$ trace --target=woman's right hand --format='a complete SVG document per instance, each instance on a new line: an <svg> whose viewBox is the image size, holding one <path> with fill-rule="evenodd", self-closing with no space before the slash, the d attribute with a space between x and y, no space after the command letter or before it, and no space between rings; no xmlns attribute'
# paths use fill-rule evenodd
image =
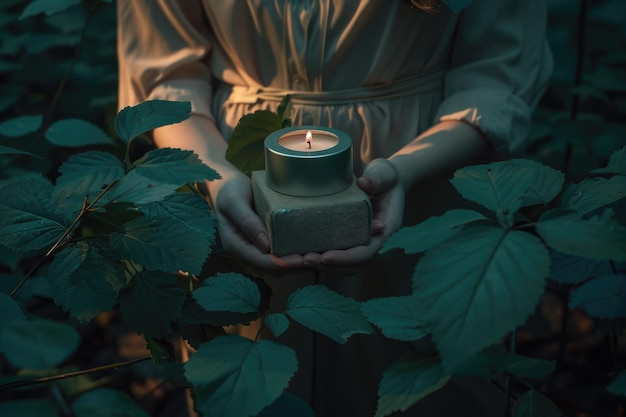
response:
<svg viewBox="0 0 626 417"><path fill-rule="evenodd" d="M222 179L207 182L210 201L218 220L218 229L224 250L227 255L237 258L255 267L266 270L288 270L302 267L303 259L302 255L290 255L278 257L270 253L270 242L265 225L253 210L253 196L250 178L239 172L222 173Z"/></svg>

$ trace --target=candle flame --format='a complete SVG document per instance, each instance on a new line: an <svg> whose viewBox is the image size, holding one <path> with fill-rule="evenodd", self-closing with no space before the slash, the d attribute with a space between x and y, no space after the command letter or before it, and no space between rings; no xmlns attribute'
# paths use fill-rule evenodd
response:
<svg viewBox="0 0 626 417"><path fill-rule="evenodd" d="M305 140L308 147L310 150L312 143L312 132L309 130L306 134Z"/></svg>

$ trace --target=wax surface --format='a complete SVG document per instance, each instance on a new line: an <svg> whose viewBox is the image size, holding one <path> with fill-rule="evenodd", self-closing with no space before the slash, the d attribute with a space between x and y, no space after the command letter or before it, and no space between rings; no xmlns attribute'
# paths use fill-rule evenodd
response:
<svg viewBox="0 0 626 417"><path fill-rule="evenodd" d="M322 132L317 132L311 135L311 139L307 141L307 133L306 129L301 131L294 131L284 135L278 139L278 144L283 147L292 150L305 152L310 151L320 151L332 148L338 144L339 140L336 136Z"/></svg>

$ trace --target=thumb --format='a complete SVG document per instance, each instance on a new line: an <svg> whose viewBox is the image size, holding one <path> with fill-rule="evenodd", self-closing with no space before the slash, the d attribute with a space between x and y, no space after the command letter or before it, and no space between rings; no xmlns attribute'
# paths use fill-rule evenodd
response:
<svg viewBox="0 0 626 417"><path fill-rule="evenodd" d="M388 160L381 157L370 162L365 168L362 176L357 179L357 185L366 193L371 196L385 193L394 187L398 181L398 173L396 167Z"/></svg>

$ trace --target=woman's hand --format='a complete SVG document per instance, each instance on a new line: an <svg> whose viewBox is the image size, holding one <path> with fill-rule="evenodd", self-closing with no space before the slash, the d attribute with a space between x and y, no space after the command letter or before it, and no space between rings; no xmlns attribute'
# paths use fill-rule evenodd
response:
<svg viewBox="0 0 626 417"><path fill-rule="evenodd" d="M357 179L357 185L367 193L370 198L373 209L373 236L370 244L366 246L359 246L344 250L331 250L320 254L316 253L309 253L304 256L304 266L310 267L317 270L334 272L342 274L353 274L358 272L363 265L377 254L386 239L401 226L404 210L405 191L399 180L398 172L393 164L386 159L380 158L373 161L367 165L361 177Z"/></svg>
<svg viewBox="0 0 626 417"><path fill-rule="evenodd" d="M223 175L221 179L207 184L211 198L211 203L218 219L218 231L226 255L240 259L254 267L266 270L286 270L300 268L303 264L303 257L299 255L291 255L280 257L269 254L270 244L267 231L262 221L253 210L253 200L251 183L248 177L240 173L233 172Z"/></svg>

